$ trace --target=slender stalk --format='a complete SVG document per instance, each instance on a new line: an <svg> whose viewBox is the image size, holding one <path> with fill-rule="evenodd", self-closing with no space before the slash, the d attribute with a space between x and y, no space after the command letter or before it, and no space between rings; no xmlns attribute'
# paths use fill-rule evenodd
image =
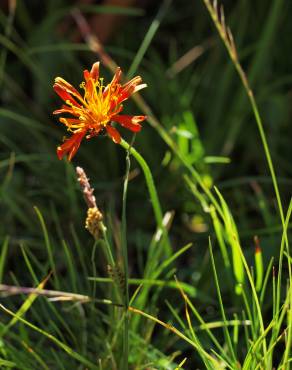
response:
<svg viewBox="0 0 292 370"><path fill-rule="evenodd" d="M95 240L92 250L91 256L91 260L92 270L93 276L97 276L97 272L95 260L95 256L97 247L97 241ZM92 296L95 297L96 297L96 281L93 282Z"/></svg>
<svg viewBox="0 0 292 370"><path fill-rule="evenodd" d="M109 264L114 267L115 265L115 261L112 252L111 248L107 235L107 229L103 222L101 221L99 224L100 230L101 230L104 242L104 252L108 261Z"/></svg>
<svg viewBox="0 0 292 370"><path fill-rule="evenodd" d="M124 324L123 339L124 337L123 344L123 369L127 370L128 368L129 340L128 342L129 322L128 308L129 306L129 295L128 282L129 278L128 267L128 260L127 237L127 230L126 207L127 195L128 183L130 167L130 150L131 146L130 145L126 155L126 170L123 190L122 207L122 249L124 272L125 283L124 292Z"/></svg>
<svg viewBox="0 0 292 370"><path fill-rule="evenodd" d="M271 175L273 185L276 197L281 220L284 227L285 221L282 203L277 180L267 140L264 130L262 121L256 101L248 80L244 71L239 61L237 53L232 34L225 24L224 18L223 9L220 10L221 15L219 19L219 14L218 10L216 6L212 6L210 0L203 0L204 3L213 21L224 44L226 48L234 66L240 78L248 98L250 102L251 106L256 122L262 143L269 170Z"/></svg>
<svg viewBox="0 0 292 370"><path fill-rule="evenodd" d="M261 308L257 294L250 270L242 250L240 247L239 250L248 278L252 292L252 295L255 303L260 329L260 333L263 337L263 345L262 343L264 355L266 355L267 347L266 340L264 334L265 331Z"/></svg>
<svg viewBox="0 0 292 370"><path fill-rule="evenodd" d="M129 311L132 313L140 315L160 325L166 329L172 332L189 344L193 347L214 365L214 369L219 368L219 363L216 358L212 356L199 345L189 338L180 331L170 324L166 323L159 319L149 314L134 307L130 306L129 307ZM228 366L227 362L225 365Z"/></svg>
<svg viewBox="0 0 292 370"><path fill-rule="evenodd" d="M103 222L101 220L99 223L99 228L101 231L103 238L103 242L102 244L104 253L108 264L115 270L116 266L116 262L115 261L112 253L112 249L108 239L107 233L107 229ZM113 284L114 292L115 296L119 303L122 301L122 293L115 279L113 279Z"/></svg>
<svg viewBox="0 0 292 370"><path fill-rule="evenodd" d="M227 327L227 319L226 317L223 303L219 284L216 268L212 249L211 241L209 238L209 249L211 260L213 271L218 298L220 308L222 317L224 324L223 328L225 339L227 343L228 348L234 364L235 364L237 360L236 357L232 343L229 331Z"/></svg>
<svg viewBox="0 0 292 370"><path fill-rule="evenodd" d="M150 168L142 156L132 147L124 140L122 138L120 145L130 153L137 161L141 167L144 174L149 193L157 225L161 230L163 238L166 255L169 256L171 255L171 247L167 231L163 223L163 216L160 203L155 185Z"/></svg>

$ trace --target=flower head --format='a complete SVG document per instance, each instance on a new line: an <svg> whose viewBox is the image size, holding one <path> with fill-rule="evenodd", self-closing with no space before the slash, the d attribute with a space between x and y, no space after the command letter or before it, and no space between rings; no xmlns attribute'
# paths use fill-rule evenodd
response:
<svg viewBox="0 0 292 370"><path fill-rule="evenodd" d="M116 122L122 126L134 132L139 132L141 128L140 122L144 121L147 116L136 116L120 114L123 109L123 102L128 99L131 95L147 86L146 84L142 84L142 77L136 76L124 85L120 85L121 69L118 67L111 82L105 86L103 83L103 78L99 78L99 61L93 64L90 73L87 69L83 72L85 81L79 86L84 90L83 96L69 83L60 77L57 77L53 86L56 93L67 103L60 108L52 113L55 114L68 114L74 117L62 117L58 120L65 125L72 136L66 139L62 145L58 146L57 151L58 158L61 159L67 154L70 161L76 153L84 136L88 139L99 134L104 128L115 143L119 143L121 139L119 132L113 127L112 122Z"/></svg>

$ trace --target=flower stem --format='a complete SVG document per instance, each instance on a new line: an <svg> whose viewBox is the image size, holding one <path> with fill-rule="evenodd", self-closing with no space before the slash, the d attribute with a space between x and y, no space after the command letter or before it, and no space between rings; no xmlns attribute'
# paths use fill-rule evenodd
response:
<svg viewBox="0 0 292 370"><path fill-rule="evenodd" d="M165 248L165 252L167 256L171 256L171 246L166 228L163 223L163 216L157 192L151 171L148 165L142 156L132 147L128 144L125 140L121 139L120 145L125 149L131 154L132 154L137 161L141 167L143 171L148 189L156 221L157 224L162 233L164 243L163 244Z"/></svg>
<svg viewBox="0 0 292 370"><path fill-rule="evenodd" d="M100 229L102 234L103 240L102 247L103 245L103 251L108 265L109 265L113 272L117 271L116 270L116 263L113 256L112 251L112 250L107 234L107 228L102 221L100 221L99 226ZM122 293L120 290L119 285L115 278L115 276L113 276L113 285L114 293L115 297L119 303L122 301Z"/></svg>
<svg viewBox="0 0 292 370"><path fill-rule="evenodd" d="M104 252L106 256L107 260L108 263L113 267L115 267L115 263L111 248L107 235L107 229L103 222L101 221L100 220L99 226L102 233L103 238L104 242Z"/></svg>
<svg viewBox="0 0 292 370"><path fill-rule="evenodd" d="M127 370L128 368L129 341L128 337L129 327L129 317L128 313L129 301L129 296L128 281L129 277L128 268L128 259L127 236L127 230L126 207L127 195L129 174L130 170L130 152L129 154L130 145L126 155L126 170L124 184L123 188L122 209L122 249L124 272L125 283L124 292L124 324L123 339L124 337L123 344L123 369Z"/></svg>

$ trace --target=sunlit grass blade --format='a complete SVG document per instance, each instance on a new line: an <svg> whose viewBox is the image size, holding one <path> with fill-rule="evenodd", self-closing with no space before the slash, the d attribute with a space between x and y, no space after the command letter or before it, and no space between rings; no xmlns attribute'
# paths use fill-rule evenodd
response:
<svg viewBox="0 0 292 370"><path fill-rule="evenodd" d="M145 279L150 278L154 280L158 279L159 277L168 266L172 263L180 256L193 246L192 245L191 243L190 243L180 249L175 253L161 263L159 267L156 268L156 269L145 276L147 278ZM144 286L143 286L136 300L136 305L141 308L144 308L146 303L149 292L149 287L145 289ZM131 325L134 331L137 327L140 319L140 317L138 316L132 319Z"/></svg>
<svg viewBox="0 0 292 370"><path fill-rule="evenodd" d="M0 334L1 337L5 335L8 330L14 325L16 324L19 318L25 315L25 314L30 308L38 296L37 294L33 293L28 296L28 297L24 302L10 321L5 326L2 330ZM39 284L37 288L42 289L45 285L49 279L50 275L49 275Z"/></svg>
<svg viewBox="0 0 292 370"><path fill-rule="evenodd" d="M13 361L8 361L4 359L0 358L0 366L1 366L9 368L14 368L16 367L16 363L12 362Z"/></svg>
<svg viewBox="0 0 292 370"><path fill-rule="evenodd" d="M260 302L262 306L264 299L268 282L272 268L274 260L274 258L272 257L266 270L262 286L260 294Z"/></svg>
<svg viewBox="0 0 292 370"><path fill-rule="evenodd" d="M145 286L145 285L162 287L165 288L177 289L177 285L175 281L173 280L150 279L144 278L129 278L129 284L132 285L140 285ZM199 296L203 299L204 298L208 299L207 298L207 296L205 297L204 294L194 287L188 283L180 282L180 284L185 292L192 297L196 297ZM88 280L95 281L101 283L113 283L113 280L111 278L103 277L88 277Z"/></svg>
<svg viewBox="0 0 292 370"><path fill-rule="evenodd" d="M223 328L224 334L228 349L229 349L230 355L234 364L237 362L237 361L234 350L232 340L231 342L231 338L226 322L227 324L226 314L225 316L225 311L221 295L220 287L216 269L216 267L215 263L212 248L211 241L209 238L209 248L211 259L212 266L215 282L218 298L220 308L222 317L225 324Z"/></svg>
<svg viewBox="0 0 292 370"><path fill-rule="evenodd" d="M189 309L188 298L182 289L178 280L176 279L178 287L178 289L180 292L184 301L185 307L185 315L187 323L188 330L189 336L194 342L198 347L199 349L199 354L206 368L212 367L212 363L209 362L208 358L206 358L205 353L202 351L200 349L203 348L202 344L194 330L191 320L191 315L190 317Z"/></svg>
<svg viewBox="0 0 292 370"><path fill-rule="evenodd" d="M5 307L1 304L0 305L0 309L1 309L6 313L12 316L15 322L19 321L26 325L32 329L46 337L54 343L60 348L65 351L68 355L75 359L89 368L89 369L98 370L98 366L94 364L73 350L67 345L49 333L41 329L24 319L20 316L17 315L10 310Z"/></svg>
<svg viewBox="0 0 292 370"><path fill-rule="evenodd" d="M224 215L223 220L225 227L225 234L228 241L231 247L232 253L232 262L234 274L236 278L238 284L236 288L236 291L239 295L241 290L240 286L244 281L244 270L242 261L239 250L241 249L237 228L228 206L222 195L215 186L215 190L220 200L221 205Z"/></svg>
<svg viewBox="0 0 292 370"><path fill-rule="evenodd" d="M217 360L208 353L201 347L200 347L193 341L181 332L171 325L166 323L159 319L136 308L129 306L129 312L137 314L143 316L153 321L162 326L168 330L172 332L196 349L197 351L202 353L205 357L214 367L211 368L212 369L217 368L215 367L219 365ZM210 367L208 365L208 370Z"/></svg>
<svg viewBox="0 0 292 370"><path fill-rule="evenodd" d="M278 336L280 329L281 324L280 321L280 307L282 288L283 263L284 257L285 245L289 253L289 243L287 246L287 242L286 238L287 234L287 230L292 212L292 200L291 200L288 207L287 214L285 219L283 232L281 242L279 260L277 281L276 282L274 302L273 301L274 307L274 315L276 323L273 329L272 338L270 343L270 347L273 343L273 340ZM291 266L288 259L289 282L291 288Z"/></svg>
<svg viewBox="0 0 292 370"><path fill-rule="evenodd" d="M261 290L263 281L264 270L262 254L262 249L261 249L258 237L256 235L255 240L256 245L255 254L255 258L256 278L256 290L259 292Z"/></svg>
<svg viewBox="0 0 292 370"><path fill-rule="evenodd" d="M230 260L224 238L223 228L216 213L215 207L211 206L210 208L210 212L212 219L218 243L220 248L224 263L225 267L230 271L231 265Z"/></svg>

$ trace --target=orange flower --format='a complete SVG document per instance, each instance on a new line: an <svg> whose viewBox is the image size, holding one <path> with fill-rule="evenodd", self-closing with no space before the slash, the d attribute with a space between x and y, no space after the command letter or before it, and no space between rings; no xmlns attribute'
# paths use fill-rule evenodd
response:
<svg viewBox="0 0 292 370"><path fill-rule="evenodd" d="M59 114L66 113L70 114L75 118L68 118L62 117L58 120L66 126L67 130L73 133L71 137L66 139L62 145L57 148L57 155L60 160L67 154L70 161L76 153L84 136L88 139L99 134L102 130L106 129L107 133L115 143L119 143L121 139L119 132L112 125L113 121L134 132L138 132L142 129L140 124L147 116L141 116L123 115L119 114L123 109L122 103L134 93L142 89L148 85L141 83L143 79L139 76L135 77L127 83L123 85L119 83L121 76L121 69L117 68L116 72L111 82L105 86L103 84L103 78L99 78L99 61L92 65L91 71L85 70L84 75L85 81L79 86L84 89L84 97L70 84L61 77L57 77L53 86L56 93L67 103L60 108L52 113Z"/></svg>

